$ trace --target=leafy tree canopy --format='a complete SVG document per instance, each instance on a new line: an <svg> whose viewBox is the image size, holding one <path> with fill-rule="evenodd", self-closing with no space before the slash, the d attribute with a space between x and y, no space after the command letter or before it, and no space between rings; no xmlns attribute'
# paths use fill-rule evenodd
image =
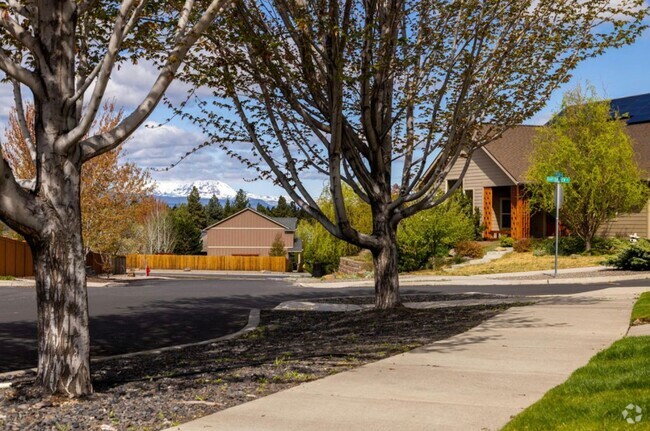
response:
<svg viewBox="0 0 650 431"><path fill-rule="evenodd" d="M531 167L527 173L532 205L549 212L555 211L554 193L556 184L546 183L546 178L558 171L571 178L571 182L564 185L564 202L560 212L560 220L573 232L585 241L586 250L591 250L591 241L603 223L614 218L619 214L636 211L648 201L648 173L641 171L637 163L633 142L626 130L627 126L620 113L610 111L610 102L599 98L591 85L585 90L579 87L565 94L560 113L554 117L548 126L541 128L534 140L534 150Z"/></svg>

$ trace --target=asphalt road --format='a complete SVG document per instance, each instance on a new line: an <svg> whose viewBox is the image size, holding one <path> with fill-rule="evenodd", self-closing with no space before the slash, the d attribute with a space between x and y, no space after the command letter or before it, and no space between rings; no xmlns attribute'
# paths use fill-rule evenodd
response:
<svg viewBox="0 0 650 431"><path fill-rule="evenodd" d="M324 289L295 287L290 280L276 278L230 277L204 279L160 280L137 281L125 286L88 288L92 356L106 356L216 338L237 331L245 325L251 308L271 308L284 301L347 295L373 295L373 288ZM36 366L36 302L34 289L0 287L0 372L27 368ZM401 289L403 293L449 293L474 292L529 295L544 294L562 295L616 286L637 285L648 281L627 282L592 285L469 286L408 286Z"/></svg>

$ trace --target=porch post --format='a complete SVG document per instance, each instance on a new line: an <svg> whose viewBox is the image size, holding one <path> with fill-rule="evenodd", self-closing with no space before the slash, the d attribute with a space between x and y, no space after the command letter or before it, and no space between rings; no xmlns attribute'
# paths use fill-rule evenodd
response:
<svg viewBox="0 0 650 431"><path fill-rule="evenodd" d="M516 240L530 237L530 208L528 196L526 194L523 185L511 186L511 236Z"/></svg>
<svg viewBox="0 0 650 431"><path fill-rule="evenodd" d="M483 237L486 239L492 239L490 232L492 229L492 222L493 200L493 191L491 187L485 187L483 191L483 222L484 228Z"/></svg>
<svg viewBox="0 0 650 431"><path fill-rule="evenodd" d="M510 187L510 198L511 226L511 237L516 240L521 239L521 221L519 199L519 189L516 185Z"/></svg>

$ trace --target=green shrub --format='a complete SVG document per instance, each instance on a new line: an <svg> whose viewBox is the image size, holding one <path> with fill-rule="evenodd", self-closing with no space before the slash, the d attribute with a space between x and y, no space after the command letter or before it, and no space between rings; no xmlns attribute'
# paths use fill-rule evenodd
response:
<svg viewBox="0 0 650 431"><path fill-rule="evenodd" d="M515 240L511 237L502 237L500 240L500 246L503 247L513 247L515 242Z"/></svg>
<svg viewBox="0 0 650 431"><path fill-rule="evenodd" d="M568 256L582 253L585 249L585 244L583 240L577 237L570 236L566 237L560 237L559 242L559 255ZM547 238L537 243L533 248L542 250L547 254L555 255L555 238Z"/></svg>
<svg viewBox="0 0 650 431"><path fill-rule="evenodd" d="M524 238L515 242L513 246L514 251L520 253L524 253L529 252L533 249L533 244L530 238Z"/></svg>
<svg viewBox="0 0 650 431"><path fill-rule="evenodd" d="M400 271L412 271L435 267L439 263L435 262L436 257L445 258L454 244L462 240L470 240L474 238L474 225L472 220L467 214L464 207L455 199L451 199L444 204L416 214L400 223L398 231L398 266Z"/></svg>
<svg viewBox="0 0 650 431"><path fill-rule="evenodd" d="M641 271L645 271L650 270L650 241L641 238L638 242L630 245L626 248L619 252L617 256L608 260L606 264L614 267L618 269Z"/></svg>
<svg viewBox="0 0 650 431"><path fill-rule="evenodd" d="M592 249L590 254L595 255L611 254L615 254L620 252L628 247L630 243L628 239L614 238L595 237L592 241Z"/></svg>
<svg viewBox="0 0 650 431"><path fill-rule="evenodd" d="M587 254L594 255L613 254L618 252L627 247L629 241L616 238L593 237L592 242L592 249ZM585 242L581 238L574 236L559 237L559 254L563 256L568 256L576 254L585 254ZM536 250L542 250L548 254L555 254L555 238L547 238L536 243L532 246Z"/></svg>
<svg viewBox="0 0 650 431"><path fill-rule="evenodd" d="M463 257L466 257L474 259L481 258L485 255L485 251L481 244L475 241L459 241L455 247L456 255Z"/></svg>

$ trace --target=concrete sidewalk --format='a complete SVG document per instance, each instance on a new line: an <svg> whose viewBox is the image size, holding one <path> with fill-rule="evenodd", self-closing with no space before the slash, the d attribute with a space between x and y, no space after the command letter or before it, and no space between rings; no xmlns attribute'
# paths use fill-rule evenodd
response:
<svg viewBox="0 0 650 431"><path fill-rule="evenodd" d="M426 275L421 276L407 275L400 276L400 286L439 285L474 285L478 286L485 285L536 285L559 284L582 284L607 283L630 280L650 280L650 271L641 271L636 274L618 275L610 271L605 272L608 268L600 266L598 267L591 267L564 269L558 270L558 274L565 276L575 275L574 277L551 279L512 279L512 278L544 275L548 276L552 275L553 270L544 270L521 272L488 274L468 276ZM374 279L347 279L332 281L323 281L312 279L299 280L295 282L302 287L317 288L328 288L333 289L351 287L374 287ZM589 272L589 276L584 275Z"/></svg>
<svg viewBox="0 0 650 431"><path fill-rule="evenodd" d="M649 288L641 283L639 288L613 288L558 298L546 298L534 306L513 308L467 332L430 345L349 371L298 386L170 429L183 431L228 430L326 431L338 430L497 430L509 421L511 417L536 401L548 390L561 383L576 369L582 366L597 352L627 334L630 312L636 296Z"/></svg>

